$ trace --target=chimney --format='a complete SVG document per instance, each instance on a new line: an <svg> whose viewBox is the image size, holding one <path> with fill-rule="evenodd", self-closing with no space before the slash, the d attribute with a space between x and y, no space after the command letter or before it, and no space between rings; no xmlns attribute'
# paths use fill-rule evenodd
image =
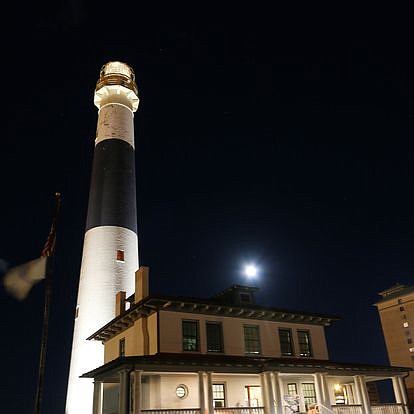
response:
<svg viewBox="0 0 414 414"><path fill-rule="evenodd" d="M119 316L121 314L125 312L126 294L126 292L124 291L119 291L116 295L116 301L115 316Z"/></svg>
<svg viewBox="0 0 414 414"><path fill-rule="evenodd" d="M135 303L137 303L149 295L149 267L143 266L142 266L136 271L135 276Z"/></svg>

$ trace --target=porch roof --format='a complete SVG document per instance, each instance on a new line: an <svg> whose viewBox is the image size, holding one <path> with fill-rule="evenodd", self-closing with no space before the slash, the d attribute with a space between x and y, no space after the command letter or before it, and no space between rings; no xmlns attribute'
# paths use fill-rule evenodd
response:
<svg viewBox="0 0 414 414"><path fill-rule="evenodd" d="M401 375L409 372L413 368L405 367L387 366L357 363L353 363L301 358L281 358L259 357L228 356L224 355L159 353L154 355L120 357L82 375L81 378L91 378L100 379L111 376L124 369L137 369L149 372L159 371L164 372L187 372L210 371L218 373L233 373L258 374L265 371L277 371L283 373L308 373L323 372L334 375L344 375L348 376L357 375L386 376Z"/></svg>
<svg viewBox="0 0 414 414"><path fill-rule="evenodd" d="M339 320L340 316L306 312L267 307L258 305L228 305L217 299L206 299L182 297L162 296L148 296L139 302L131 305L130 309L119 315L113 319L86 339L92 340L106 341L131 326L136 320L142 316L147 316L152 313L165 310L167 311L188 312L196 314L206 314L218 316L253 319L258 320L278 321L294 323L309 324L328 326L334 321Z"/></svg>

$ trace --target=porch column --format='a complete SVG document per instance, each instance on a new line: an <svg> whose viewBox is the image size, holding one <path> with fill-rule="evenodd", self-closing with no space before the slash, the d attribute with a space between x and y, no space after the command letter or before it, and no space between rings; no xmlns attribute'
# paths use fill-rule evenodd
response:
<svg viewBox="0 0 414 414"><path fill-rule="evenodd" d="M320 374L319 373L315 373L314 375L313 373L314 379L315 390L317 403L322 405L324 404L322 386L320 376Z"/></svg>
<svg viewBox="0 0 414 414"><path fill-rule="evenodd" d="M408 397L407 395L405 382L402 376L398 376L397 379L399 386L401 398L401 401L404 406L405 413L408 414L410 413L408 406Z"/></svg>
<svg viewBox="0 0 414 414"><path fill-rule="evenodd" d="M349 384L345 384L345 387L347 399L347 404L355 404L354 396L353 395L352 386Z"/></svg>
<svg viewBox="0 0 414 414"><path fill-rule="evenodd" d="M284 414L283 409L282 393L281 392L280 382L279 373L277 372L273 372L273 391L275 407L275 414Z"/></svg>
<svg viewBox="0 0 414 414"><path fill-rule="evenodd" d="M329 393L328 385L327 384L326 375L325 373L321 373L320 375L322 392L323 394L323 405L328 408L331 409L331 399Z"/></svg>
<svg viewBox="0 0 414 414"><path fill-rule="evenodd" d="M262 392L262 397L264 409L265 414L271 414L269 410L269 399L268 384L267 384L265 372L262 372L258 375L260 375L261 388Z"/></svg>
<svg viewBox="0 0 414 414"><path fill-rule="evenodd" d="M204 372L200 371L199 373L198 371L199 383L199 398L200 414L206 414L206 402L205 397Z"/></svg>
<svg viewBox="0 0 414 414"><path fill-rule="evenodd" d="M94 381L93 402L93 414L101 414L102 412L102 382L100 381Z"/></svg>
<svg viewBox="0 0 414 414"><path fill-rule="evenodd" d="M360 384L358 380L358 376L354 376L354 387L355 391L354 398L354 404L359 404L363 405L363 403L361 395L361 389Z"/></svg>
<svg viewBox="0 0 414 414"><path fill-rule="evenodd" d="M128 405L129 399L129 370L125 369L119 372L120 383L119 388L119 406L118 413L121 414L129 414L129 409Z"/></svg>
<svg viewBox="0 0 414 414"><path fill-rule="evenodd" d="M268 405L269 403L268 410L269 414L276 414L275 409L275 397L272 384L272 373L270 372L265 372L264 374L266 386L268 393Z"/></svg>
<svg viewBox="0 0 414 414"><path fill-rule="evenodd" d="M212 376L212 372L207 372L207 383L208 403L208 414L214 414L214 404L213 397Z"/></svg>
<svg viewBox="0 0 414 414"><path fill-rule="evenodd" d="M398 377L392 377L392 383L395 397L396 403L401 404L402 402L402 398L400 386L398 379Z"/></svg>
<svg viewBox="0 0 414 414"><path fill-rule="evenodd" d="M141 383L142 375L142 370L135 370L133 374L134 374L134 386L132 391L133 393L133 414L141 414L142 400L142 387Z"/></svg>
<svg viewBox="0 0 414 414"><path fill-rule="evenodd" d="M360 388L363 405L363 412L365 412L365 414L372 414L371 406L364 376L359 376L358 374L357 379L360 385Z"/></svg>

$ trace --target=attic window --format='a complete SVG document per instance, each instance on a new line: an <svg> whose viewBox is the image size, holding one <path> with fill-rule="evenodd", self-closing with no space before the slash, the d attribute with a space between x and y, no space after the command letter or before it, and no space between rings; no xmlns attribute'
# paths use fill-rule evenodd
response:
<svg viewBox="0 0 414 414"><path fill-rule="evenodd" d="M124 262L124 251L122 250L117 250L116 255L116 260L120 262Z"/></svg>
<svg viewBox="0 0 414 414"><path fill-rule="evenodd" d="M251 301L251 297L250 293L240 293L240 301L244 303L250 303Z"/></svg>

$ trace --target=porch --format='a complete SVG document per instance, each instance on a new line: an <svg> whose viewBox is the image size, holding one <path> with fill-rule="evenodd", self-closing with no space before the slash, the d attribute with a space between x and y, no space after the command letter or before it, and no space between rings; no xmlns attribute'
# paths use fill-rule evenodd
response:
<svg viewBox="0 0 414 414"><path fill-rule="evenodd" d="M404 380L407 370L402 367L395 367L340 363L324 360L225 356L168 354L118 358L82 376L94 380L93 384L93 414L284 414L307 413L310 404L317 404L321 414L410 414ZM371 386L379 381L387 381L390 390L395 396L386 404L376 397Z"/></svg>
<svg viewBox="0 0 414 414"><path fill-rule="evenodd" d="M207 371L200 371L196 373L183 372L146 372L142 370L124 370L119 373L119 382L115 383L113 377L103 381L95 381L94 390L94 414L285 414L306 413L310 404L317 403L320 414L409 414L402 377L395 377L391 379L394 387L395 403L380 403L370 400L367 389L367 383L375 378L371 376L340 376L323 373L284 373L268 371L257 374L215 373Z"/></svg>

